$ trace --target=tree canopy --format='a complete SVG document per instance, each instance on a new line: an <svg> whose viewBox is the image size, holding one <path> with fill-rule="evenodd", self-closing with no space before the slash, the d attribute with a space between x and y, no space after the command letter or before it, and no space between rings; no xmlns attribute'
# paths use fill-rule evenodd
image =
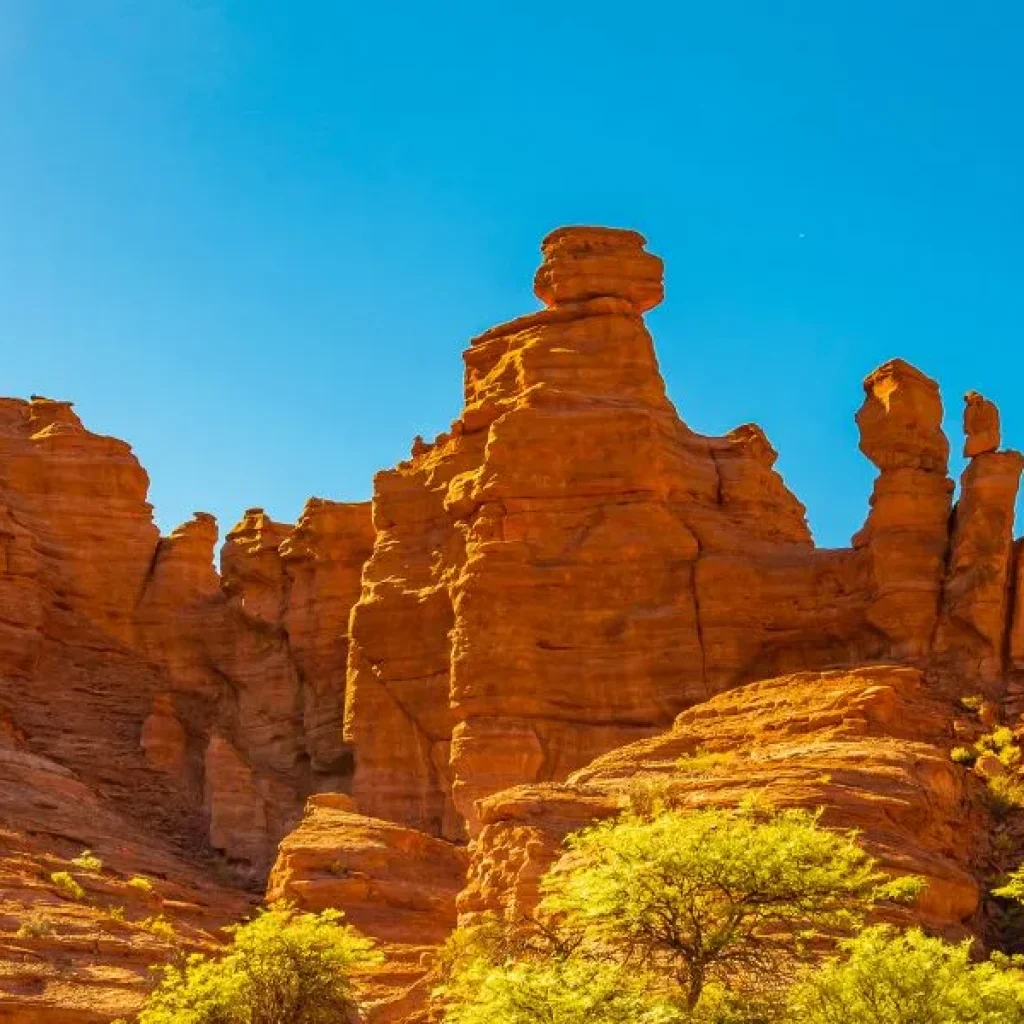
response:
<svg viewBox="0 0 1024 1024"><path fill-rule="evenodd" d="M869 908L886 899L909 899L921 885L916 879L890 880L851 836L821 828L818 814L796 809L765 813L751 806L735 810L666 811L648 820L631 814L584 830L568 838L569 857L544 879L540 912L579 937L583 945L673 979L692 1010L709 980L729 983L739 975L778 975L801 957L814 933L847 932L860 924Z"/></svg>
<svg viewBox="0 0 1024 1024"><path fill-rule="evenodd" d="M341 912L329 910L317 914L302 913L289 906L279 904L258 914L252 921L232 928L233 941L224 955L213 959L194 954L183 967L166 967L162 980L137 1018L138 1024L330 1024L358 1020L358 1005L352 982L353 975L379 961L371 941L343 922Z"/></svg>
<svg viewBox="0 0 1024 1024"><path fill-rule="evenodd" d="M873 927L841 945L841 956L809 972L792 993L784 1024L1024 1024L1024 975L1005 960L972 961L970 940L953 945L914 929L901 933L886 927Z"/></svg>

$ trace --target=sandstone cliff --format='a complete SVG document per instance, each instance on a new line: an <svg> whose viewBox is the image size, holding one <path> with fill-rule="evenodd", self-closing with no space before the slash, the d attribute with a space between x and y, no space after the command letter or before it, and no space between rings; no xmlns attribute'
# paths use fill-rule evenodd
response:
<svg viewBox="0 0 1024 1024"><path fill-rule="evenodd" d="M686 707L750 680L795 670L893 661L933 668L963 693L1001 686L1012 563L1012 513L1021 466L1017 452L999 452L994 407L976 395L968 404L970 462L951 526L952 490L938 385L898 359L869 374L858 419L862 450L879 469L866 522L848 550L814 549L801 505L773 469L776 454L760 428L745 424L722 438L701 437L682 422L667 399L642 314L662 300L661 265L634 232L575 227L547 237L535 291L548 308L483 333L465 353L465 407L450 430L374 481L375 544L353 617L345 733L357 751L354 794L361 810L456 840L479 831L476 801L515 783L561 779L602 752L664 728Z"/></svg>
<svg viewBox="0 0 1024 1024"><path fill-rule="evenodd" d="M340 736L349 608L358 594L360 570L373 542L368 507L311 499L297 527L282 526L253 509L227 537L221 578L214 566L217 524L203 512L164 538L159 537L147 500L148 478L126 443L87 432L67 403L37 398L0 402L0 706L31 752L62 764L113 807L187 849L207 838L242 870L261 877L279 839L296 820L308 792L347 787L351 756Z"/></svg>
<svg viewBox="0 0 1024 1024"><path fill-rule="evenodd" d="M492 909L513 916L529 908L566 831L618 810L654 781L685 805L734 801L754 791L777 803L827 807L826 821L861 828L865 842L894 869L923 873L931 883L919 914L952 931L975 921L990 825L973 780L947 756L958 734L957 697L984 695L1010 719L1024 711L1024 555L1012 532L1022 456L1002 449L997 409L979 394L966 396L964 469L955 503L938 384L897 358L867 376L858 421L861 450L878 469L864 525L846 549L815 548L800 504L773 467L777 456L764 432L750 423L713 438L688 428L667 398L643 315L663 299L662 264L636 232L566 227L545 238L534 290L545 307L474 337L464 356L465 406L448 431L375 479L372 509L312 498L294 526L252 507L228 533L216 568L217 523L205 513L160 538L146 500L148 478L125 443L87 432L67 402L0 400L0 844L0 1021L33 1024L108 1020L139 997L145 963L162 953L147 937L144 899L126 883L134 871L165 880L159 911L201 947L271 872L268 894L312 907L336 905L389 948L389 965L377 980L375 1021L413 1021L423 1003L430 952L456 923ZM97 849L107 862L84 902L63 900L46 879L82 846ZM28 943L16 924L42 892L56 931ZM122 938L109 939L109 903L127 907ZM63 990L52 965L70 954L77 973Z"/></svg>

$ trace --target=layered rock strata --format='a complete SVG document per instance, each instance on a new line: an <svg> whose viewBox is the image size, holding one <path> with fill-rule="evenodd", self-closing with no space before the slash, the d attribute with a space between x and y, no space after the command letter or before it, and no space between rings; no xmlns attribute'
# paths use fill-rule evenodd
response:
<svg viewBox="0 0 1024 1024"><path fill-rule="evenodd" d="M827 807L827 823L861 828L867 842L893 869L922 872L932 883L918 913L951 928L973 913L972 842L984 824L961 772L947 761L954 697L1024 695L1024 552L1011 533L1022 457L1001 447L998 410L975 392L965 399L965 468L955 503L937 383L899 359L869 374L857 419L861 449L878 469L865 524L847 549L815 549L800 502L783 484L769 438L751 423L714 438L690 430L667 398L643 315L663 299L662 264L636 232L566 227L545 238L534 290L545 307L474 337L464 356L464 409L448 431L375 479L373 508L312 498L294 527L251 507L228 534L216 569L217 522L203 512L161 539L147 502L148 478L125 443L87 432L67 402L0 400L0 740L16 753L0 771L0 911L14 922L79 844L104 848L116 894L134 868L189 881L165 907L210 901L210 928L180 912L201 946L230 900L220 885L200 897L204 872L259 886L285 836L269 890L311 907L338 905L389 948L375 1021L412 1020L424 993L424 955L451 926L468 856L471 869L461 912L526 910L564 832L622 808L637 778L679 775L678 759L706 748L721 756L715 773L676 778L670 784L684 805L734 801L757 789L777 803ZM73 922L70 944L0 947L0 1021L37 1024L106 1020L138 997L137 978L119 959L145 930L126 892L133 927L115 951L86 912L62 904L56 918ZM92 950L68 999L46 972L84 942Z"/></svg>
<svg viewBox="0 0 1024 1024"><path fill-rule="evenodd" d="M941 399L936 383L900 359L869 374L858 420L862 450L879 469L865 525L848 549L814 549L802 507L774 470L776 453L760 428L746 424L717 439L688 429L668 400L642 315L662 299L661 264L635 232L567 227L546 238L535 290L547 308L481 334L465 353L465 408L450 430L374 481L375 546L353 614L345 734L357 753L353 793L361 811L456 840L479 831L478 800L522 781L560 780L602 752L665 728L681 710L736 685L785 672L892 661L942 670L963 693L999 687L1009 610L1012 508L1021 459L1000 451L995 408L979 396L968 397L967 427L972 458L954 518Z"/></svg>
<svg viewBox="0 0 1024 1024"><path fill-rule="evenodd" d="M126 443L86 431L69 402L0 400L0 704L30 750L71 770L104 801L183 849L210 841L244 872L259 879L269 867L277 840L299 819L305 796L316 790L348 788L352 757L341 736L348 613L358 594L361 567L373 544L369 507L312 499L296 527L274 523L259 510L250 510L226 539L222 575L214 568L217 523L204 512L161 539L147 501L148 478Z"/></svg>
<svg viewBox="0 0 1024 1024"><path fill-rule="evenodd" d="M0 1022L7 1024L104 1024L137 1010L152 982L152 968L166 963L177 951L212 951L223 939L221 928L248 913L252 900L216 881L196 861L173 854L160 839L116 811L67 767L31 752L13 728L0 728Z"/></svg>
<svg viewBox="0 0 1024 1024"><path fill-rule="evenodd" d="M916 669L880 666L863 669L792 675L739 687L681 714L669 732L611 752L559 783L515 787L486 799L481 806L482 830L474 846L467 887L459 898L460 919L467 925L490 911L516 924L537 905L539 879L561 857L563 837L595 820L617 814L652 792L673 807L733 806L753 794L767 807L824 808L823 825L859 831L861 843L893 874L920 875L927 884L914 909L915 916L938 928L957 932L978 908L980 889L970 870L985 835L985 814L969 773L951 762L948 752L954 736L950 704L932 695L925 677Z"/></svg>

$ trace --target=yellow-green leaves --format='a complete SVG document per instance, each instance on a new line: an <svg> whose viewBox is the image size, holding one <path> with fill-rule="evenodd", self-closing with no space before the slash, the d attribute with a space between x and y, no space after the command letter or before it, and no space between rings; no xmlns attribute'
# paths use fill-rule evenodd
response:
<svg viewBox="0 0 1024 1024"><path fill-rule="evenodd" d="M221 958L191 957L183 967L167 967L162 981L137 1019L139 1024L332 1024L349 1019L357 1004L352 984L353 975L380 960L372 942L344 923L340 912L302 913L287 905L276 905L249 922L232 928L233 943Z"/></svg>
<svg viewBox="0 0 1024 1024"><path fill-rule="evenodd" d="M926 935L916 928L901 934L887 927L874 927L842 945L843 955L808 973L791 994L789 1008L781 1024L1021 1024L1024 1020L1024 975L1012 967L993 961L973 962L969 941L954 945Z"/></svg>
<svg viewBox="0 0 1024 1024"><path fill-rule="evenodd" d="M860 925L867 910L883 899L911 899L921 885L917 880L891 881L850 837L820 828L817 815L799 810L764 812L747 806L738 810L671 811L648 820L631 815L587 829L569 838L570 856L544 880L541 913L581 936L582 948L611 950L675 981L690 1007L696 1007L706 982L759 973L784 971L807 948L809 934L847 931Z"/></svg>
<svg viewBox="0 0 1024 1024"><path fill-rule="evenodd" d="M651 996L650 985L644 985L642 977L614 965L585 959L552 957L542 960L527 960L501 965L487 965L479 961L472 977L472 996L448 1009L446 1024L612 1024L684 1024L691 1019L681 1007L664 996Z"/></svg>

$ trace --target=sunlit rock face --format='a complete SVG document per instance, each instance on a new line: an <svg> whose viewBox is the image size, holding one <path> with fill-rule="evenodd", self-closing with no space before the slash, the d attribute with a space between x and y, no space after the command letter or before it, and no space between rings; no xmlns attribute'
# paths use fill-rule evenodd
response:
<svg viewBox="0 0 1024 1024"><path fill-rule="evenodd" d="M775 470L776 452L760 427L744 423L719 438L695 433L669 402L643 315L664 299L663 266L636 231L567 226L546 237L534 288L543 308L474 337L464 355L464 407L449 430L375 478L373 504L311 499L294 525L251 507L227 534L217 562L218 523L203 512L161 538L147 500L148 478L127 444L88 432L66 401L0 399L0 917L14 921L32 899L55 899L44 879L82 847L102 847L119 899L133 870L153 871L170 884L171 915L201 949L264 888L310 907L337 906L388 947L373 1022L419 1021L430 951L461 916L527 911L566 831L621 809L634 777L669 774L679 755L704 745L728 755L720 778L683 784L680 798L692 805L735 802L753 789L784 805L825 806L827 823L855 826L890 867L922 873L931 883L919 916L945 929L963 922L978 904L975 845L987 827L969 780L948 761L958 697L983 694L1007 716L1024 710L1024 556L1012 528L1022 457L1002 447L996 406L972 391L963 412L966 466L955 501L938 384L898 358L869 373L857 418L861 450L878 469L863 526L846 549L815 549L802 506ZM0 927L0 1019L17 1024L98 1024L137 1005L149 964L164 954L136 935L107 947L96 910L55 915L74 935L73 977L60 974L67 944L38 942L28 952Z"/></svg>
<svg viewBox="0 0 1024 1024"><path fill-rule="evenodd" d="M949 704L933 695L921 671L892 665L859 669L799 673L740 687L682 713L669 731L604 755L563 782L517 786L481 802L483 828L473 850L466 887L459 899L460 919L468 925L487 912L499 913L514 925L537 904L539 879L563 854L563 836L595 820L622 812L639 784L661 785L666 798L679 807L733 806L754 793L766 806L824 808L824 825L859 830L863 844L894 874L916 874L928 882L913 912L936 929L958 927L976 911L981 889L969 869L985 832L984 812L970 793L966 774L948 758L954 723ZM696 754L693 771L679 771L678 761Z"/></svg>
<svg viewBox="0 0 1024 1024"><path fill-rule="evenodd" d="M665 728L686 707L747 681L788 672L893 660L922 667L957 663L960 686L997 685L1003 665L997 634L1007 631L1012 505L1020 470L1018 455L998 452L998 415L981 396L969 397L967 430L973 458L955 521L938 385L908 363L894 359L867 376L858 423L863 451L879 469L865 525L848 549L815 550L801 505L774 469L776 454L760 427L746 423L722 437L705 437L688 428L667 398L643 315L663 298L662 265L636 232L584 227L559 229L545 239L534 288L546 308L485 332L465 352L465 407L449 431L428 444L417 441L410 460L377 475L373 505L376 540L352 622L345 735L356 750L355 796L362 811L455 839L479 831L477 801L512 784L560 779L602 752Z"/></svg>

